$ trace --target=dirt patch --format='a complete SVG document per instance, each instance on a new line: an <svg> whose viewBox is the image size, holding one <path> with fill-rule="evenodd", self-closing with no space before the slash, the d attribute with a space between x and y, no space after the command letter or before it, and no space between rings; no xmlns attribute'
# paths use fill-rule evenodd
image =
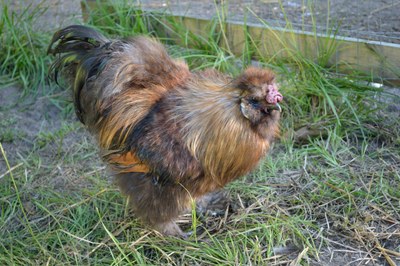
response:
<svg viewBox="0 0 400 266"><path fill-rule="evenodd" d="M48 31L53 32L60 27L78 23L82 22L82 14L81 9L80 0L72 0L68 1L56 0L49 0L45 1L41 0L18 0L14 1L8 0L3 1L5 5L8 5L9 9L16 12L24 12L27 8L29 12L32 12L40 19L34 20L38 23L34 26L40 31Z"/></svg>
<svg viewBox="0 0 400 266"><path fill-rule="evenodd" d="M5 151L10 167L19 167L23 164L40 168L41 176L35 178L34 186L47 186L57 190L73 190L88 186L88 182L80 174L105 168L98 157L96 146L93 140L77 120L72 112L67 114L56 105L52 96L45 95L37 97L20 98L21 90L15 86L0 89L0 141ZM0 155L0 175L6 174L7 168L4 158ZM56 97L70 98L69 92L62 92ZM81 161L81 154L77 154L82 150L86 152L87 158ZM35 176L35 172L28 175Z"/></svg>

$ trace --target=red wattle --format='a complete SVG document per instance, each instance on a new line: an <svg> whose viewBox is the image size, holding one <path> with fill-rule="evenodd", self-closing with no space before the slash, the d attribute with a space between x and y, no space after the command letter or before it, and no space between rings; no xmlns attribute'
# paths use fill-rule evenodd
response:
<svg viewBox="0 0 400 266"><path fill-rule="evenodd" d="M268 85L268 92L266 97L266 101L271 104L275 104L281 102L283 100L283 96L278 92L277 87L275 84L273 85Z"/></svg>

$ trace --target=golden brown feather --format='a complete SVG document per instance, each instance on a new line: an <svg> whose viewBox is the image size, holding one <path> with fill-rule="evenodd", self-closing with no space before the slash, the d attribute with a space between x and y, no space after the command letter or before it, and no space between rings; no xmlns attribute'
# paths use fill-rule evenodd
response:
<svg viewBox="0 0 400 266"><path fill-rule="evenodd" d="M235 79L211 69L192 73L183 61L172 59L161 44L147 37L138 37L116 40L110 40L91 28L74 25L56 32L50 45L49 52L58 56L52 67L56 77L59 71L73 85L75 108L79 118L97 139L103 157L114 174L122 192L127 195L130 203L135 212L143 221L162 233L169 235L181 235L183 231L174 223L177 216L189 208L191 198L198 198L221 188L229 182L250 172L266 154L274 137L278 134L279 106L282 96L278 91L273 74L270 70L250 67Z"/></svg>

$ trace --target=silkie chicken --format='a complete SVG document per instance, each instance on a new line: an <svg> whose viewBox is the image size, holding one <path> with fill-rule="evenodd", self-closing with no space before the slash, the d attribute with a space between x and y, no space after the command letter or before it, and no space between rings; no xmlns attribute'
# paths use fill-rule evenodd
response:
<svg viewBox="0 0 400 266"><path fill-rule="evenodd" d="M190 208L192 199L200 199L209 193L220 190L229 182L247 174L256 167L268 150L274 138L278 133L282 96L278 91L274 74L268 69L250 67L234 79L213 69L191 72L185 62L170 57L163 46L154 39L142 36L112 40L105 37L94 29L79 25L73 25L60 30L54 34L48 52L57 56L50 70L56 82L59 72L66 84L71 84L76 115L97 140L102 158L110 168L121 191L128 197L128 201L134 212L144 223L165 235L184 236L183 232L175 222L177 217Z"/></svg>

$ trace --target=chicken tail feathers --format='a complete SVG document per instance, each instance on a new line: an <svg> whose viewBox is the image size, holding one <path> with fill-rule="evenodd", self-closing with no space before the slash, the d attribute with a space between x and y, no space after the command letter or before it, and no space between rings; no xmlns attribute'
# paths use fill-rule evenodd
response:
<svg viewBox="0 0 400 266"><path fill-rule="evenodd" d="M101 52L102 48L108 44L111 41L92 28L80 25L73 25L60 30L55 33L48 48L47 53L58 56L50 68L49 73L50 78L59 84L58 79L59 73L62 72L64 77L71 83L75 85L73 86L74 94L74 99L75 109L78 117L83 123L82 110L79 100L80 93L87 79L92 76L97 74L104 62L106 54Z"/></svg>
<svg viewBox="0 0 400 266"><path fill-rule="evenodd" d="M89 27L80 25L72 25L58 31L54 34L47 52L51 54L56 54L61 53L68 52L72 50L88 50L94 47L97 47L109 41L109 40L97 31ZM51 47L58 41L60 41L59 45L54 48Z"/></svg>

